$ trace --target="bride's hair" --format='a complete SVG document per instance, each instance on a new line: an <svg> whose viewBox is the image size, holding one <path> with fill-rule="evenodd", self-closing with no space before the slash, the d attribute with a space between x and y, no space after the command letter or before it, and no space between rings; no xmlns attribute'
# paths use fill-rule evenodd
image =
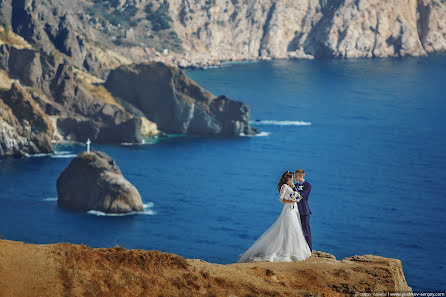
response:
<svg viewBox="0 0 446 297"><path fill-rule="evenodd" d="M280 192L282 185L287 183L289 179L293 177L293 173L289 171L287 171L283 173L281 178L278 184L278 191Z"/></svg>

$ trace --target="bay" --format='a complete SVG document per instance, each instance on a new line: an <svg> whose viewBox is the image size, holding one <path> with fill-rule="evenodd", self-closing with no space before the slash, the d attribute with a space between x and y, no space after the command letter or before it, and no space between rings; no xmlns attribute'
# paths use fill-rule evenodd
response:
<svg viewBox="0 0 446 297"><path fill-rule="evenodd" d="M78 213L61 210L56 205L56 179L75 155L86 148L79 145L59 145L55 155L0 161L0 238L36 243L72 242L101 247L118 245L128 248L155 249L218 263L232 263L275 221L282 207L277 198L277 182L283 171L305 168L307 180L313 185L310 200L313 249L333 253L339 259L352 255L371 254L400 259L408 284L416 291L437 291L445 287L446 246L445 241L446 180L445 140L446 116L446 56L432 56L427 58L327 60L282 60L241 64L229 64L221 68L185 71L197 82L215 94L224 94L233 99L243 101L251 107L252 124L262 132L260 136L227 138L213 137L174 137L144 145L92 145L92 149L103 151L115 159L125 177L137 187L146 205L145 214L125 216L105 216L99 213Z"/></svg>

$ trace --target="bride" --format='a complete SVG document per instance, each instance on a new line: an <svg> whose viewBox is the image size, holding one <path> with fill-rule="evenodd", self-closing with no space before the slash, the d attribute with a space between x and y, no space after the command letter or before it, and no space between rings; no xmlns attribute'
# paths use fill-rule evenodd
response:
<svg viewBox="0 0 446 297"><path fill-rule="evenodd" d="M293 193L294 184L293 183L294 178L292 172L286 171L282 176L278 184L279 196L279 200L285 204L280 215L276 220L257 240L248 250L239 257L239 262L269 261L272 262L287 262L304 260L311 257L311 251L303 235L298 208L296 203L286 199Z"/></svg>

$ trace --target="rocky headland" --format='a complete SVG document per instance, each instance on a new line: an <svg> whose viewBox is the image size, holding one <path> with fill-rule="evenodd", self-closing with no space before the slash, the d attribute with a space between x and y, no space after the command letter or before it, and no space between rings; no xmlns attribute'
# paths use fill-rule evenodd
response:
<svg viewBox="0 0 446 297"><path fill-rule="evenodd" d="M233 101L223 96L216 97L196 84L181 70L173 66L167 66L161 62L121 66L111 72L111 77L105 81L72 65L63 57L34 48L15 33L9 31L7 43L0 44L0 106L0 159L9 156L17 157L29 154L50 153L54 151L52 144L64 142L85 142L88 138L97 143L141 143L144 138L156 136L161 132L208 135L227 135L254 134L256 130L249 126L249 108L241 102ZM158 89L158 83L166 87L155 93L151 90ZM174 129L166 125L166 121L176 123ZM133 88L124 88L124 84L131 81ZM137 99L135 96L135 90L143 92Z"/></svg>
<svg viewBox="0 0 446 297"><path fill-rule="evenodd" d="M248 263L239 263L224 265L210 263L197 259L186 259L180 256L157 251L137 250L130 250L119 247L94 249L83 245L76 245L65 243L42 245L30 244L0 239L0 296L121 296L213 296L217 297L237 296L241 297L252 296L322 296L326 297L351 296L360 292L376 292L380 293L395 292L412 292L405 279L400 260L371 255L353 256L338 260L331 254L314 251L311 258L301 262L275 263L266 262Z"/></svg>
<svg viewBox="0 0 446 297"><path fill-rule="evenodd" d="M40 1L36 0L0 0L0 106L0 157L53 152L52 144L66 141L85 142L87 138L99 143L141 143L145 137L153 137L162 132L207 135L230 135L253 134L257 131L249 126L249 108L243 103L209 93L191 80L178 67L205 67L231 61L295 58L360 58L420 56L446 52L446 3L442 0L344 0L334 1L300 0L261 1L231 0L192 1L186 0L108 0L104 1L84 0ZM20 106L27 106L28 112L22 114Z"/></svg>
<svg viewBox="0 0 446 297"><path fill-rule="evenodd" d="M170 66L160 62L121 66L111 71L104 86L116 97L123 99L143 112L147 117L157 124L158 128L167 133L174 133L208 135L222 135L227 136L244 134L249 135L255 134L256 130L249 125L250 109L241 102L234 101L224 96L217 97L199 86L182 71L176 67Z"/></svg>
<svg viewBox="0 0 446 297"><path fill-rule="evenodd" d="M66 209L78 211L84 211L95 210L107 213L121 213L138 212L143 211L143 205L141 197L137 189L125 178L114 160L104 153L99 151L83 152L76 156L65 170L61 174L57 180L58 206Z"/></svg>

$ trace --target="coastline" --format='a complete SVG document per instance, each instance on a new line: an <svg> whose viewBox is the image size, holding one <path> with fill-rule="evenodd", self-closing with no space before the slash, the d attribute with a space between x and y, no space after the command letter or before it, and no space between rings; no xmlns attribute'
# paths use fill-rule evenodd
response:
<svg viewBox="0 0 446 297"><path fill-rule="evenodd" d="M372 60L418 59L426 59L439 56L446 56L446 51L427 54L423 56L412 55L396 56L386 56L382 57L378 56L374 57L342 57L322 58L290 57L281 58L275 57L258 57L254 56L250 58L232 59L234 58L224 59L217 59L210 61L206 60L195 62L191 62L185 65L168 59L162 60L156 58L150 61L156 62L157 61L161 61L184 70L202 70L229 67L233 65L253 64L261 62L293 61L302 61L313 60L317 61L328 60L347 60L351 61Z"/></svg>

